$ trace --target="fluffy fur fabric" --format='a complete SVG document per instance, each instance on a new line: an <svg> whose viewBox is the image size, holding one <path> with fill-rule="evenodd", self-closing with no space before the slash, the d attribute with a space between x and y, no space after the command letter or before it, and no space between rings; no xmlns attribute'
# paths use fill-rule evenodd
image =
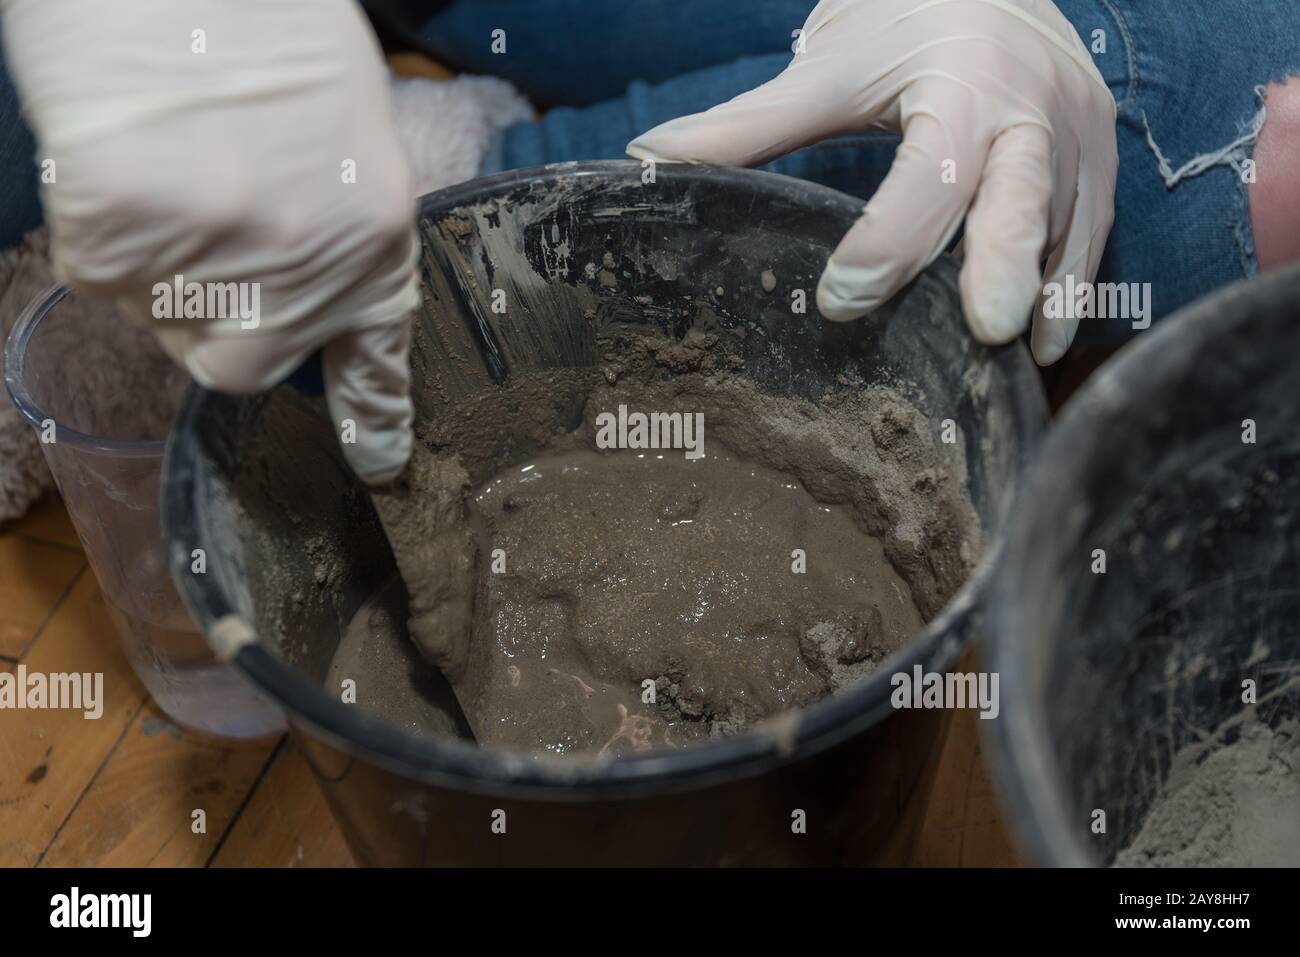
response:
<svg viewBox="0 0 1300 957"><path fill-rule="evenodd" d="M392 83L393 105L400 140L413 170L417 196L476 176L495 130L535 116L527 101L507 82L493 77L464 77L444 81L393 78ZM35 434L6 396L0 397L0 524L22 516L26 509L54 485ZM20 314L38 295L56 281L49 260L49 238L44 227L31 232L18 246L0 253L0 331L5 339ZM61 303L60 309L103 309L74 299ZM118 380L118 388L133 388L143 380L139 375ZM130 405L135 397L113 395L111 405Z"/></svg>
<svg viewBox="0 0 1300 957"><path fill-rule="evenodd" d="M35 433L21 417L6 393L0 400L0 523L19 517L53 485ZM48 238L45 228L40 228L29 234L19 245L0 254L0 330L5 340L20 314L39 294L55 282L48 255Z"/></svg>
<svg viewBox="0 0 1300 957"><path fill-rule="evenodd" d="M492 137L498 129L534 118L534 112L525 98L508 82L495 77L463 76L440 82L417 78L392 80L392 98L399 138L413 170L416 195L421 195L477 176Z"/></svg>

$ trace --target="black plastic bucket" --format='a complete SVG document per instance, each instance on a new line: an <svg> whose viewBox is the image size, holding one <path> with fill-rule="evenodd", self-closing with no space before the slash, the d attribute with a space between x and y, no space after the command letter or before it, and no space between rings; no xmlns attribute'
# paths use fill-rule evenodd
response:
<svg viewBox="0 0 1300 957"><path fill-rule="evenodd" d="M1116 355L1069 403L1041 449L1010 527L992 591L989 624L993 668L1000 673L1002 717L990 724L1000 781L1028 852L1040 865L1109 865L1142 828L1180 750L1207 740L1211 731L1246 714L1274 728L1300 715L1300 310L1300 269L1236 284L1184 310ZM1300 809L1276 807L1274 814L1298 814Z"/></svg>
<svg viewBox="0 0 1300 957"><path fill-rule="evenodd" d="M915 665L940 672L955 663L972 636L974 608L1021 470L1047 420L1036 369L1022 345L988 350L971 340L961 320L954 263L937 262L877 319L845 326L823 322L810 298L828 254L862 209L860 201L815 185L761 172L663 165L649 184L639 163L601 161L510 172L429 195L420 209L426 303L417 320L413 359L417 420L435 414L446 396L429 396L422 387L441 335L468 335L476 352L464 389L507 389L519 369L576 366L597 374L588 304L681 338L691 324L681 313L643 305L706 300L718 324L746 324L744 370L765 389L812 398L846 378L906 385L933 420L956 419L969 466L968 484L988 548L974 574L919 636L873 677L806 710L781 733L748 733L677 751L565 765L479 749L467 742L416 735L361 713L320 687L344 623L395 564L364 491L343 466L333 429L295 393L238 399L195 390L178 421L167 459L163 510L175 581L209 639L255 684L281 704L358 861L367 864L605 864L778 863L900 860L906 852L947 724L941 711L892 712L888 673ZM320 598L309 554L320 535L350 543L339 576L347 593ZM268 457L273 502L247 500L249 451L260 446ZM508 321L488 308L491 290L500 286L517 306ZM591 269L608 251L618 256L619 282L606 283ZM275 523L281 545L269 550L253 522ZM808 314L791 313L789 290L807 290ZM193 549L206 550L206 574L191 573ZM775 295L759 281L765 269L781 277ZM300 452L278 452L277 442L291 435ZM797 810L807 816L806 834L791 825Z"/></svg>

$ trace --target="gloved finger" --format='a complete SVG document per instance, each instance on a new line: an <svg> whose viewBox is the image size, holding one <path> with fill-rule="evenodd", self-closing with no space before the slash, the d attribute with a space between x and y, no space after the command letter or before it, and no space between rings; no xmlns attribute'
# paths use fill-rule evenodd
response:
<svg viewBox="0 0 1300 957"><path fill-rule="evenodd" d="M346 460L358 476L369 485L382 485L399 477L411 453L413 409L409 393L409 364L410 323L403 320L343 334L324 346L322 361L327 405Z"/></svg>
<svg viewBox="0 0 1300 957"><path fill-rule="evenodd" d="M156 323L151 326L164 350L186 368L197 383L206 388L233 394L249 394L270 389L286 378L317 346L315 339L303 336L304 328L298 327L254 333L199 337L197 333L183 328L169 328Z"/></svg>
<svg viewBox="0 0 1300 957"><path fill-rule="evenodd" d="M1010 341L1027 329L1042 287L1041 263L1047 242L1049 212L1052 199L1052 143L1049 131L1037 125L1022 125L1004 131L993 141L973 204L967 214L964 238L964 259L959 279L963 312L974 337L983 343L998 344Z"/></svg>
<svg viewBox="0 0 1300 957"><path fill-rule="evenodd" d="M703 112L680 117L655 127L632 140L625 149L633 158L748 167L761 165L811 143L850 132L871 119L855 113L851 121L835 91L834 79L814 62L797 59L786 70L768 82Z"/></svg>
<svg viewBox="0 0 1300 957"><path fill-rule="evenodd" d="M1093 282L1099 270L1102 256L1113 219L1113 187L1102 196L1098 191L1103 188L1080 183L1065 239L1048 257L1044 290L1054 285L1068 290L1067 277L1073 277L1075 285ZM1040 297L1034 312L1031 348L1036 361L1044 366L1054 363L1063 356L1074 339L1080 318L1072 303L1062 300L1063 309L1059 315L1049 316L1045 310L1047 299L1045 295Z"/></svg>
<svg viewBox="0 0 1300 957"><path fill-rule="evenodd" d="M1080 179L1080 167L1083 151L1080 141L1070 130L1053 129L1054 183L1049 215L1049 229L1045 252L1057 249L1066 241L1075 205L1078 199L1078 186Z"/></svg>
<svg viewBox="0 0 1300 957"><path fill-rule="evenodd" d="M833 252L818 284L817 305L823 316L834 321L854 320L878 308L943 252L959 228L980 179L986 148L967 121L973 112L961 106L959 100L951 100L942 117L932 112L915 112L905 121L904 136L889 172L860 217Z"/></svg>

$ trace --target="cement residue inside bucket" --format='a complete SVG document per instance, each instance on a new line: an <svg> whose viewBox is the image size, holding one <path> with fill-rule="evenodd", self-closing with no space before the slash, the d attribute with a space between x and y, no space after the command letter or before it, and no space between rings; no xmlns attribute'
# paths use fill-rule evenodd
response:
<svg viewBox="0 0 1300 957"><path fill-rule="evenodd" d="M1251 716L1215 733L1206 741L1185 746L1175 756L1168 776L1135 839L1116 857L1116 867L1300 867L1300 722L1293 721L1273 728ZM1228 731L1236 739L1227 744Z"/></svg>
<svg viewBox="0 0 1300 957"><path fill-rule="evenodd" d="M425 430L404 484L374 497L405 580L388 586L357 612L336 652L325 686L355 680L360 706L413 730L455 734L454 722L421 691L431 662L449 678L477 741L484 746L555 753L627 754L746 730L764 719L811 703L869 674L920 630L964 581L979 550L979 525L965 493L965 467L958 446L939 443L936 429L898 390L848 381L818 401L769 394L735 371L712 338L692 333L679 342L636 335L606 355L603 368L515 374L510 389L488 390L466 401L461 415L437 416ZM599 416L619 408L704 417L704 456L688 459L682 449L596 449ZM550 416L538 414L558 389L582 395L578 428L557 432ZM484 422L512 421L510 451Z"/></svg>

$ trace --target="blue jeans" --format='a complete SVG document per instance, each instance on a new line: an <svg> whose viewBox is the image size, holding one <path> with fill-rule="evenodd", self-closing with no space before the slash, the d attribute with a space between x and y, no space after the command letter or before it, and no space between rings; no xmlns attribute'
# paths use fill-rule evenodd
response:
<svg viewBox="0 0 1300 957"><path fill-rule="evenodd" d="M1257 265L1242 173L1252 153L1251 125L1258 115L1257 86L1300 73L1300 23L1293 0L1217 0L1213 5L1175 0L1055 0L1092 52L1119 105L1118 138L1120 164L1115 221L1099 279L1110 282L1150 282L1156 318L1220 286L1256 273ZM494 0L458 0L426 22L422 32L441 59L462 69L505 76L540 103L555 106L539 121L512 126L497 137L482 172L560 161L622 157L628 140L658 123L717 104L769 79L789 63L791 32L803 24L813 0ZM22 119L0 55L0 249L40 222L34 142ZM867 198L889 169L897 140L880 134L837 139L798 151L766 167ZM1080 338L1121 338L1133 334L1127 323L1083 323ZM505 30L506 53L492 53L493 30Z"/></svg>
<svg viewBox="0 0 1300 957"><path fill-rule="evenodd" d="M1254 140L1249 134L1261 108L1256 87L1300 72L1300 21L1293 0L1218 0L1214 4L1172 0L1055 0L1088 46L1119 107L1117 141L1120 161L1115 220L1098 281L1150 284L1154 319L1215 289L1255 273L1257 269L1244 177ZM540 102L560 105L535 122L516 125L498 135L483 172L561 161L623 157L626 142L650 127L680 115L704 110L772 78L790 61L790 32L804 24L812 0L717 0L699 5L679 0L625 0L607 17L589 0L461 0L428 21L422 32L448 64L507 77ZM764 167L868 198L890 167L897 139L874 135L838 139L798 151ZM1098 320L1080 325L1081 340L1114 340L1133 336L1131 322ZM506 30L506 54L491 53L491 33Z"/></svg>
<svg viewBox="0 0 1300 957"><path fill-rule="evenodd" d="M33 134L21 117L19 99L5 68L2 32L0 35L0 249L5 249L17 243L23 235L43 222L39 198L39 171Z"/></svg>

